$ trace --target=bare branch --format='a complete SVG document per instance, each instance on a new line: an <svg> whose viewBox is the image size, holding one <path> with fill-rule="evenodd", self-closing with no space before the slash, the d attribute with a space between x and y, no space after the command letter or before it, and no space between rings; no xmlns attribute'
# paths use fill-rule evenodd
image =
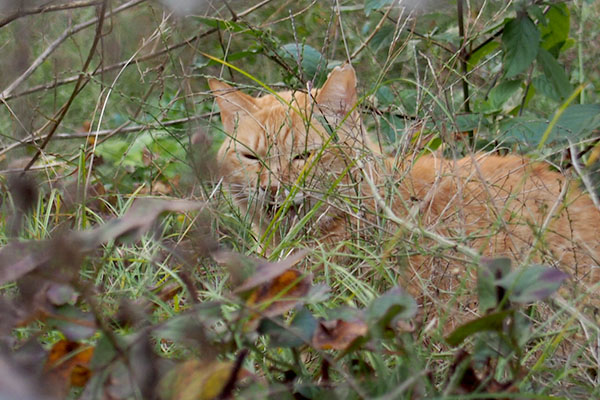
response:
<svg viewBox="0 0 600 400"><path fill-rule="evenodd" d="M89 80L89 77L86 77L85 73L89 66L93 58L102 33L102 29L106 15L106 9L108 0L104 0L100 8L97 27L95 36L86 60L82 69L80 76L70 97L67 101L56 114L56 118L51 119L51 126L50 131L46 136L43 142L29 162L24 168L23 173L27 171L35 162L39 157L45 147L49 142L58 127L64 118L75 98L80 92ZM139 2L141 0L134 0Z"/></svg>
<svg viewBox="0 0 600 400"><path fill-rule="evenodd" d="M119 133L129 133L147 130L159 129L179 124L192 122L198 120L210 118L216 114L211 112L204 114L177 119L164 122L159 122L155 124L139 125L124 127L120 126L120 127L89 132L79 132L71 133L63 132L54 134L54 139L68 140L77 139L84 139L90 137L99 137L112 136ZM30 137L7 146L0 150L0 156L1 156L16 148L34 143L39 140L45 140L47 135L40 137Z"/></svg>
<svg viewBox="0 0 600 400"><path fill-rule="evenodd" d="M48 4L33 8L27 9L19 9L4 19L0 20L0 28L6 25L19 18L31 15L66 10L80 8L82 8L99 5L102 2L99 0L95 0L91 1L72 1L68 3L52 5Z"/></svg>
<svg viewBox="0 0 600 400"><path fill-rule="evenodd" d="M99 17L97 17L69 28L62 33L55 41L50 44L42 54L28 67L26 71L8 86L0 95L0 101L5 101L11 93L29 77L66 39L74 34L95 24L99 21ZM147 0L132 0L103 15L102 18L106 18L146 1Z"/></svg>
<svg viewBox="0 0 600 400"><path fill-rule="evenodd" d="M180 42L170 46L162 50L131 60L124 61L110 65L92 72L91 76L98 75L149 60L171 52L186 45L191 45L192 42L217 32L218 28L213 28L206 31L190 37ZM56 80L51 83L37 85L17 93L10 93L7 95L0 95L0 100L7 101L37 92L52 89L67 84L78 81L79 75L74 75L67 78ZM238 18L244 17L272 1L273 0L265 0L245 10L237 15Z"/></svg>

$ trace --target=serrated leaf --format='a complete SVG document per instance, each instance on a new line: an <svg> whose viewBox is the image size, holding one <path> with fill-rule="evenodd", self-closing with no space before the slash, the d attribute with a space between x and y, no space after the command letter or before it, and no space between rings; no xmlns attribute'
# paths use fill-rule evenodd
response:
<svg viewBox="0 0 600 400"><path fill-rule="evenodd" d="M461 114L456 116L455 121L456 128L461 132L471 131L478 128L485 122L485 118L481 114L475 113L469 114Z"/></svg>
<svg viewBox="0 0 600 400"><path fill-rule="evenodd" d="M556 124L557 136L561 137L580 138L586 134L600 127L600 104L596 103L597 104L578 104L568 107L563 113Z"/></svg>
<svg viewBox="0 0 600 400"><path fill-rule="evenodd" d="M540 93L549 99L559 102L561 97L558 93L555 87L546 76L542 74L535 77L532 80L533 87Z"/></svg>
<svg viewBox="0 0 600 400"><path fill-rule="evenodd" d="M514 312L511 310L506 310L487 315L474 320L462 325L453 331L446 339L447 343L452 346L456 346L463 342L468 337L476 333L486 331L497 331L501 330L504 319L510 316Z"/></svg>
<svg viewBox="0 0 600 400"><path fill-rule="evenodd" d="M566 74L564 69L548 51L543 48L539 50L537 57L538 64L541 65L543 71L548 81L552 86L558 97L556 100L560 101L567 98L572 93L573 89Z"/></svg>
<svg viewBox="0 0 600 400"><path fill-rule="evenodd" d="M523 269L516 270L497 282L504 288L509 292L509 300L520 303L528 303L543 300L558 290L561 284L568 278L569 275L555 268L538 265L534 265Z"/></svg>
<svg viewBox="0 0 600 400"><path fill-rule="evenodd" d="M380 122L381 130L384 136L389 143L396 143L402 136L406 129L406 123L405 119L395 115L391 113L387 113L380 117Z"/></svg>
<svg viewBox="0 0 600 400"><path fill-rule="evenodd" d="M504 74L506 78L514 77L527 69L536 57L540 46L540 32L536 26L527 15L522 15L514 19L508 21L505 26L503 31L502 40L504 52Z"/></svg>

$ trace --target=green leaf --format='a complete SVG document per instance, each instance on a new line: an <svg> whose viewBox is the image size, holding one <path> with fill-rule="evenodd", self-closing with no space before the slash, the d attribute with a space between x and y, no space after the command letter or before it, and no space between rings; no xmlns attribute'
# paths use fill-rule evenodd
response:
<svg viewBox="0 0 600 400"><path fill-rule="evenodd" d="M502 257L500 258L483 258L481 261L481 265L478 271L477 287L480 312L484 313L498 305L498 301L501 300L497 282L499 280L510 273L511 265L511 259Z"/></svg>
<svg viewBox="0 0 600 400"><path fill-rule="evenodd" d="M504 104L521 88L521 80L509 80L502 82L491 90L489 94L489 101L491 106L495 109L501 109Z"/></svg>
<svg viewBox="0 0 600 400"><path fill-rule="evenodd" d="M382 48L389 47L393 40L395 30L394 26L388 25L384 25L379 31L375 33L375 34L369 43L369 47L375 51L376 51Z"/></svg>
<svg viewBox="0 0 600 400"><path fill-rule="evenodd" d="M229 20L223 20L215 18L194 17L199 21L212 28L217 28L221 30L229 30L233 32L241 32L248 29L247 27L239 23Z"/></svg>
<svg viewBox="0 0 600 400"><path fill-rule="evenodd" d="M509 20L505 25L502 40L504 51L504 73L506 78L510 78L519 74L527 69L536 57L540 46L540 32L536 26L527 15L522 15L514 19Z"/></svg>
<svg viewBox="0 0 600 400"><path fill-rule="evenodd" d="M372 11L376 11L388 5L390 5L396 1L394 0L365 0L364 9L365 14L368 16L370 15Z"/></svg>
<svg viewBox="0 0 600 400"><path fill-rule="evenodd" d="M396 287L389 290L381 296L374 300L365 311L367 321L369 328L382 332L389 326L393 320L400 319L407 319L411 318L416 314L417 308L416 301L399 287Z"/></svg>
<svg viewBox="0 0 600 400"><path fill-rule="evenodd" d="M402 135L405 131L407 125L405 119L401 117L394 115L390 113L386 113L380 118L380 122L381 130L388 142L392 144L397 142Z"/></svg>
<svg viewBox="0 0 600 400"><path fill-rule="evenodd" d="M487 122L486 121L482 114L474 113L469 114L461 114L456 116L455 120L456 128L461 132L471 131L480 127L483 123Z"/></svg>
<svg viewBox="0 0 600 400"><path fill-rule="evenodd" d="M486 44L470 55L469 59L467 61L467 68L469 72L485 57L497 49L501 45L495 41L491 41Z"/></svg>
<svg viewBox="0 0 600 400"><path fill-rule="evenodd" d="M380 106L387 106L395 103L396 101L396 97L393 92L388 86L382 85L377 89L376 93L376 97L378 101Z"/></svg>
<svg viewBox="0 0 600 400"><path fill-rule="evenodd" d="M559 97L554 100L564 100L572 93L573 89L566 74L564 69L548 51L543 48L539 50L537 57L538 64L541 65L543 71L549 83L551 84L554 91Z"/></svg>
<svg viewBox="0 0 600 400"><path fill-rule="evenodd" d="M512 143L516 142L531 146L536 145L540 140L547 126L547 121L532 117L516 117L510 119L504 120L500 122L500 138L504 140L508 143Z"/></svg>
<svg viewBox="0 0 600 400"><path fill-rule="evenodd" d="M557 4L552 4L545 16L547 23L541 26L540 29L542 37L542 41L541 45L543 49L551 52L553 56L557 57L559 52L568 38L570 29L570 13L566 3L559 3Z"/></svg>
<svg viewBox="0 0 600 400"><path fill-rule="evenodd" d="M554 85L550 81L546 75L538 75L532 79L532 83L534 88L538 91L544 96L557 102L560 102L561 97L558 93Z"/></svg>
<svg viewBox="0 0 600 400"><path fill-rule="evenodd" d="M282 326L284 320L280 317L281 324L275 323L272 319L264 318L261 322L258 328L258 333L270 336L270 345L278 347L284 347L288 348L301 346L308 343L311 343L312 337L317 327L317 321L309 310L304 307L297 312L289 326Z"/></svg>
<svg viewBox="0 0 600 400"><path fill-rule="evenodd" d="M514 271L502 279L497 283L509 291L509 300L520 303L528 303L545 299L557 290L563 282L569 275L555 268L538 265L535 265Z"/></svg>
<svg viewBox="0 0 600 400"><path fill-rule="evenodd" d="M305 44L288 43L280 47L278 54L292 66L297 68L299 63L301 68L304 79L313 81L316 87L323 83L326 78L327 72L326 63L325 59L318 50L309 45Z"/></svg>
<svg viewBox="0 0 600 400"><path fill-rule="evenodd" d="M570 106L566 109L558 120L552 134L558 139L564 139L568 138L572 140L579 139L596 129L600 127L600 104L596 103L597 104L578 104Z"/></svg>
<svg viewBox="0 0 600 400"><path fill-rule="evenodd" d="M554 144L563 142L567 139L576 141L581 139L600 127L600 104L577 104L569 107L565 110L553 128L547 140L546 144ZM503 138L509 142L519 142L529 145L537 145L541 139L548 125L548 121L530 117L517 117L501 122L500 131Z"/></svg>
<svg viewBox="0 0 600 400"><path fill-rule="evenodd" d="M468 337L476 333L486 331L499 331L502 329L503 321L513 313L513 310L506 310L504 311L496 312L474 320L462 325L455 330L446 338L446 342L451 346L456 346L463 342Z"/></svg>

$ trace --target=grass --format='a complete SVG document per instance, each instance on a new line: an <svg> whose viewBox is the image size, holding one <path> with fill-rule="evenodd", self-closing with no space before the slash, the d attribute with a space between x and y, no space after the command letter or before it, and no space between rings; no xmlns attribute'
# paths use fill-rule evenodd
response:
<svg viewBox="0 0 600 400"><path fill-rule="evenodd" d="M330 247L319 245L300 224L277 245L269 258L276 266L297 250L310 250L291 283L269 282L279 290L259 312L269 313L269 306L312 274L312 283L295 308L270 317L275 327L263 335L247 327L255 312L243 294L234 293L235 286L258 269L252 257L262 256L248 220L210 170L223 135L205 80L215 75L237 83L251 94L288 87L305 88L306 81L353 54L363 100L361 110L369 131L380 137L386 150L402 158L407 148L442 149L447 156L458 157L473 150L495 148L504 153L520 152L547 159L559 168L571 168L563 156L569 147L565 137L552 132L569 103L594 104L598 101L597 45L599 5L584 0L565 4L570 13L568 40L556 58L576 90L566 102L533 82L544 70L535 62L516 77L520 89L505 93L491 92L504 82L501 32L505 19L514 17L520 5L465 1L465 38L459 37L455 8L413 14L412 19L397 19L401 11L383 8L366 15L363 2L341 2L339 13L322 3L296 4L273 1L236 19L225 5L205 12L204 18L169 16L155 3L144 2L107 20L102 44L91 65L100 69L135 57L138 61L95 76L79 95L31 174L20 192L10 178L33 154L37 145L8 146L47 132L42 128L73 91L72 83L54 87L55 81L78 74L93 38L93 28L80 32L58 47L17 92L43 84L53 88L5 100L0 108L0 189L0 243L5 247L0 266L13 266L10 243L36 241L28 254L52 258L2 284L0 314L2 341L11 343L2 357L28 385L7 388L39 399L42 382L52 381L59 398L93 398L111 390L123 398L149 398L169 370L203 383L199 390L213 390L220 396L308 398L579 398L600 398L595 323L582 307L586 295L568 299L548 316L548 305L538 304L519 310L537 322L532 328L518 327L520 343L511 347L497 338L510 332L476 332L456 348L445 343L445 308L474 286L463 281L460 289L431 304L440 322L421 326L416 318L408 318L392 335L385 320L369 308L402 280L407 263L404 254L448 254L447 246L394 227L392 234L367 227L368 234ZM21 53L26 66L71 22L79 23L95 16L92 8L23 17L0 29L0 49L12 56L0 59L0 87L4 88L24 71L15 57ZM72 364L52 368L49 350L64 338L95 347L96 356L81 365L94 373L83 389L72 384ZM330 333L343 325L337 319L348 323L348 330L361 329L357 321L368 321L369 337L341 351L317 348L308 335L327 320ZM128 229L80 254L77 233L112 224L116 218ZM500 45L465 74L457 49L464 40L469 53L489 38ZM176 211L154 219L151 206L146 214L127 219L135 199L164 199ZM598 127L589 115L591 121L572 145L581 155L582 166L593 152ZM321 58L282 54L283 44L310 45ZM191 197L204 204L201 211L178 212L171 200ZM237 361L249 377L234 381L236 390L226 389ZM174 382L165 398L182 398L188 384ZM105 136L80 137L88 122L92 129L115 130ZM506 125L508 120L539 129L528 131L537 141ZM405 295L394 295L395 312L410 309ZM233 262L210 256L216 246L228 250ZM91 335L68 334L91 321L95 329ZM59 326L55 320L76 309L84 313ZM547 9L541 4L527 9L536 22ZM49 287L67 291L72 297L48 296ZM438 296L425 279L421 284L430 299ZM186 371L184 360L202 360L202 365ZM25 44L14 40L24 29L29 35ZM128 133L117 130L123 124L140 128ZM462 86L464 79L470 91L467 107ZM235 15L242 15L245 5L233 4ZM38 353L28 350L31 343L42 347ZM189 121L166 126L167 122L183 118ZM588 347L568 347L569 340ZM284 340L301 344L278 346ZM306 310L306 320L296 320Z"/></svg>

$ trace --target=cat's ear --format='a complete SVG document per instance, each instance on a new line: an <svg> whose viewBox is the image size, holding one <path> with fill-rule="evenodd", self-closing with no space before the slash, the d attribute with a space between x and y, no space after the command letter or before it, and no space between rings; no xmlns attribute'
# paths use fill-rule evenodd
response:
<svg viewBox="0 0 600 400"><path fill-rule="evenodd" d="M329 75L327 80L321 89L317 92L316 101L319 106L324 112L342 116L346 114L354 107L357 102L356 81L356 75L353 68L350 64L346 64L340 67L335 67Z"/></svg>
<svg viewBox="0 0 600 400"><path fill-rule="evenodd" d="M209 79L208 83L213 95L216 99L219 106L223 125L226 132L231 133L235 130L236 122L237 118L244 113L251 114L258 109L254 98L235 89L225 83L215 79Z"/></svg>

